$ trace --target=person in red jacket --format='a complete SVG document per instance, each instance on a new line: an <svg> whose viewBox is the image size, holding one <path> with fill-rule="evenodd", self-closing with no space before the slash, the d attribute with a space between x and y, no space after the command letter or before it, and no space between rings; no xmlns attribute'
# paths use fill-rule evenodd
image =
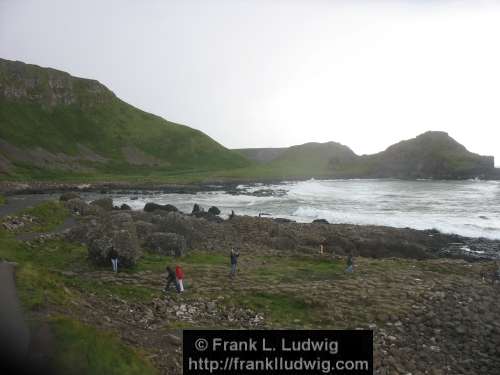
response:
<svg viewBox="0 0 500 375"><path fill-rule="evenodd" d="M178 288L179 293L180 293L184 292L183 281L184 277L184 273L182 269L179 265L176 265L175 271L176 275L177 283L179 290Z"/></svg>

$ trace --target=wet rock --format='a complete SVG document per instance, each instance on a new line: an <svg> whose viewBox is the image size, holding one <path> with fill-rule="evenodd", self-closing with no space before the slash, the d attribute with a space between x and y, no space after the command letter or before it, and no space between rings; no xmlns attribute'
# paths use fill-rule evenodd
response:
<svg viewBox="0 0 500 375"><path fill-rule="evenodd" d="M203 211L201 207L197 204L195 203L193 207L192 212L191 212L193 215Z"/></svg>
<svg viewBox="0 0 500 375"><path fill-rule="evenodd" d="M155 203L149 202L144 206L144 211L147 212L153 212L159 210L169 212L178 212L179 210L174 206L169 204L163 205Z"/></svg>
<svg viewBox="0 0 500 375"><path fill-rule="evenodd" d="M124 203L124 205L123 203L120 207L120 210L131 210L132 208L128 205Z"/></svg>
<svg viewBox="0 0 500 375"><path fill-rule="evenodd" d="M282 218L276 218L272 220L274 220L274 222L279 223L291 223L296 222L290 219Z"/></svg>
<svg viewBox="0 0 500 375"><path fill-rule="evenodd" d="M181 235L174 233L167 233L157 232L151 234L146 240L146 247L150 250L154 252L162 255L173 256L181 256L185 253L186 247L186 242L185 238Z"/></svg>
<svg viewBox="0 0 500 375"><path fill-rule="evenodd" d="M219 215L221 213L220 209L215 206L213 206L208 209L208 213L212 215Z"/></svg>
<svg viewBox="0 0 500 375"><path fill-rule="evenodd" d="M329 224L329 222L325 219L316 219L311 223L318 224Z"/></svg>

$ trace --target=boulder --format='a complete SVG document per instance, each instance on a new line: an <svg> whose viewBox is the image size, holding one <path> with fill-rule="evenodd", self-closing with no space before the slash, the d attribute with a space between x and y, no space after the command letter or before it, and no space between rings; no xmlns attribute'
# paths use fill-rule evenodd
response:
<svg viewBox="0 0 500 375"><path fill-rule="evenodd" d="M174 206L169 204L163 205L158 204L150 202L148 202L144 207L143 211L148 212L152 212L158 210L160 210L168 212L178 212L179 210Z"/></svg>
<svg viewBox="0 0 500 375"><path fill-rule="evenodd" d="M192 214L196 214L203 211L202 207L201 209L199 205L195 203L192 210Z"/></svg>
<svg viewBox="0 0 500 375"><path fill-rule="evenodd" d="M222 212L215 206L213 206L208 209L208 213L214 215L218 215Z"/></svg>
<svg viewBox="0 0 500 375"><path fill-rule="evenodd" d="M105 265L109 265L109 252L112 246L118 252L119 267L133 267L142 254L139 244L135 225L130 214L126 212L113 212L90 219L76 227L71 229L67 235L67 239L86 244L88 248L88 255L90 260L96 264Z"/></svg>
<svg viewBox="0 0 500 375"><path fill-rule="evenodd" d="M90 203L91 205L95 205L100 207L106 211L110 211L113 210L113 202L112 198L106 197L108 198L102 198L95 200Z"/></svg>
<svg viewBox="0 0 500 375"><path fill-rule="evenodd" d="M62 194L61 195L59 199L59 200L63 202L68 201L72 199L80 199L80 195L78 193L74 192L67 192Z"/></svg>
<svg viewBox="0 0 500 375"><path fill-rule="evenodd" d="M276 219L272 219L277 223L294 223L295 221L290 219L282 218L274 218Z"/></svg>
<svg viewBox="0 0 500 375"><path fill-rule="evenodd" d="M151 218L151 222L159 227L159 231L167 233L174 233L182 235L186 240L188 247L191 247L192 242L197 236L197 232L195 229L195 219L191 217L181 214L177 212L170 212L166 214L156 214Z"/></svg>
<svg viewBox="0 0 500 375"><path fill-rule="evenodd" d="M94 215L98 215L102 214L104 210L100 206L96 205L90 205L86 203L86 202L79 198L75 198L64 202L64 206L72 212L79 215L84 216Z"/></svg>
<svg viewBox="0 0 500 375"><path fill-rule="evenodd" d="M329 224L329 222L325 219L316 219L311 223L320 224Z"/></svg>
<svg viewBox="0 0 500 375"><path fill-rule="evenodd" d="M145 241L152 233L157 231L157 227L153 224L149 222L143 221L138 221L134 223L136 227L137 236L140 241Z"/></svg>
<svg viewBox="0 0 500 375"><path fill-rule="evenodd" d="M120 210L131 210L132 208L128 205L124 203L124 205L123 203L120 207Z"/></svg>
<svg viewBox="0 0 500 375"><path fill-rule="evenodd" d="M181 235L174 233L167 233L158 232L150 234L146 241L146 247L150 250L154 252L162 255L173 256L182 256L186 249L186 242L185 238Z"/></svg>
<svg viewBox="0 0 500 375"><path fill-rule="evenodd" d="M142 251L141 251L137 237L136 232L129 229L121 229L113 232L113 239L114 247L118 254L119 264L123 267L133 267L142 255Z"/></svg>

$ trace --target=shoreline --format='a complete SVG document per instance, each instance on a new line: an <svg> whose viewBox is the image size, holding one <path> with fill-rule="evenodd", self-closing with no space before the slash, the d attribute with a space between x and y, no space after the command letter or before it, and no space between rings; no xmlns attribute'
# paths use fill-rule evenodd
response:
<svg viewBox="0 0 500 375"><path fill-rule="evenodd" d="M8 195L27 194L63 193L71 191L80 192L93 192L104 193L108 190L153 191L165 193L193 193L207 191L234 190L238 185L265 184L281 184L287 182L297 182L306 181L311 179L322 180L342 181L357 180L361 181L365 180L396 181L412 181L416 182L427 181L474 181L470 179L418 179L363 177L347 178L343 178L331 176L308 176L306 177L274 178L258 178L246 179L236 178L208 179L202 182L189 182L185 183L165 182L140 182L120 181L80 182L66 182L50 180L44 181L40 180L36 181L4 181L0 180L0 194ZM500 181L500 178L492 178L477 180L486 182L493 181Z"/></svg>

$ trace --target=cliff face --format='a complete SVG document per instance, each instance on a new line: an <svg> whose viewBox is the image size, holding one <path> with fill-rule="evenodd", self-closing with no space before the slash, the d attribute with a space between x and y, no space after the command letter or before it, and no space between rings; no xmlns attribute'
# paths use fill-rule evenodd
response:
<svg viewBox="0 0 500 375"><path fill-rule="evenodd" d="M93 174L120 175L136 174L143 175L168 173L183 170L207 170L233 168L249 165L249 161L240 155L225 148L201 132L183 125L173 123L133 107L117 98L114 93L97 81L74 77L67 73L48 68L0 59L0 175L56 178L63 175L89 175Z"/></svg>
<svg viewBox="0 0 500 375"><path fill-rule="evenodd" d="M48 68L45 69L32 65L0 59L0 100L4 100L22 103L40 104L46 108L53 108L57 106L63 106L76 105L84 107L91 107L96 105L109 103L116 98L114 94L98 81L73 77L68 73Z"/></svg>

